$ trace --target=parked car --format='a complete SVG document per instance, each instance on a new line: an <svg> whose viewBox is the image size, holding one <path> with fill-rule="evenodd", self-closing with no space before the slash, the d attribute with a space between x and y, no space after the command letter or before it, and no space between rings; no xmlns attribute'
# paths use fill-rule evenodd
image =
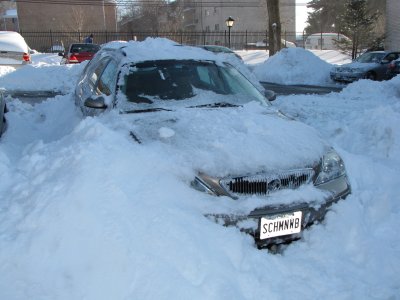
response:
<svg viewBox="0 0 400 300"><path fill-rule="evenodd" d="M391 61L389 64L388 69L388 75L389 79L390 79L400 74L400 57L399 59Z"/></svg>
<svg viewBox="0 0 400 300"><path fill-rule="evenodd" d="M363 54L356 59L351 63L338 66L334 67L330 73L330 76L332 80L340 82L352 82L360 79L381 80L389 79L388 74L388 68L390 62L399 58L400 52L386 51L373 51L371 52L367 52Z"/></svg>
<svg viewBox="0 0 400 300"><path fill-rule="evenodd" d="M241 230L252 235L258 247L266 247L300 238L303 230L318 221L322 220L332 204L348 195L350 189L343 160L335 150L320 138L318 133L309 126L289 118L273 107L260 91L225 59L194 47L182 46L164 39L148 39L142 42L133 42L103 47L87 65L80 76L75 92L76 104L85 116L94 116L116 110L120 114L110 114L118 124L117 128L131 137L133 142L145 147L157 143L173 160L177 170L191 168L193 175L191 185L194 189L222 199L215 199L216 204L231 198L231 206L225 211L211 209L203 214L209 219L225 226L235 226Z"/></svg>
<svg viewBox="0 0 400 300"><path fill-rule="evenodd" d="M16 66L23 65L31 63L31 57L28 45L27 44L24 39L19 33L10 31L0 31L0 65L7 65Z"/></svg>
<svg viewBox="0 0 400 300"><path fill-rule="evenodd" d="M86 60L88 60L92 59L94 55L100 48L100 46L96 44L80 43L73 43L75 44L71 44L67 53L60 52L59 55L64 57L61 59L61 64L69 64L80 63Z"/></svg>
<svg viewBox="0 0 400 300"><path fill-rule="evenodd" d="M217 54L219 54L221 53L233 55L239 59L242 60L242 57L229 48L227 47L216 45L201 45L197 47L199 47Z"/></svg>
<svg viewBox="0 0 400 300"><path fill-rule="evenodd" d="M4 97L4 95L0 89L0 121L1 119L0 126L0 136L3 134L7 127L7 121L5 115L8 111Z"/></svg>

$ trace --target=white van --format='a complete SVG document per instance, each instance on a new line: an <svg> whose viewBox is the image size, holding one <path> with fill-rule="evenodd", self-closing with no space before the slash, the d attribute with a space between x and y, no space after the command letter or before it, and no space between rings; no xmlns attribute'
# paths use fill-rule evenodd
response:
<svg viewBox="0 0 400 300"><path fill-rule="evenodd" d="M24 39L19 33L10 31L0 31L0 65L22 65L31 63L30 49Z"/></svg>
<svg viewBox="0 0 400 300"><path fill-rule="evenodd" d="M307 49L322 50L338 50L338 48L336 44L335 45L335 41L344 39L350 41L350 39L344 35L343 34L333 33L316 33L308 36L305 42L305 48ZM322 42L322 46L321 48L321 44Z"/></svg>

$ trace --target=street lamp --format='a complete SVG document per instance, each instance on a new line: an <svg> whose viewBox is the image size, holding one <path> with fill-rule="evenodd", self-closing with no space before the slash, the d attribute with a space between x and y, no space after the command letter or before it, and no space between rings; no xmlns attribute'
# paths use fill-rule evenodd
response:
<svg viewBox="0 0 400 300"><path fill-rule="evenodd" d="M226 18L226 25L228 28L228 45L229 49L231 47L230 42L231 35L230 31L231 33L231 28L233 25L235 20L230 16L229 16L227 20Z"/></svg>

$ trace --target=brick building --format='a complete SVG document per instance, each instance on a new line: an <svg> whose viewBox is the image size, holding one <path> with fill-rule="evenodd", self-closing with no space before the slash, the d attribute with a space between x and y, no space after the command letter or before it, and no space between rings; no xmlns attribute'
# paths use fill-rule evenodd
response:
<svg viewBox="0 0 400 300"><path fill-rule="evenodd" d="M92 1L73 0L65 1L61 3L54 0L39 2L24 2L16 0L17 4L17 9L19 21L19 27L22 32L33 31L106 31L117 31L116 8L116 3L112 0L90 0Z"/></svg>
<svg viewBox="0 0 400 300"><path fill-rule="evenodd" d="M1 1L0 4L0 30L9 31L18 31L19 29L18 19L17 15L16 4L14 1Z"/></svg>

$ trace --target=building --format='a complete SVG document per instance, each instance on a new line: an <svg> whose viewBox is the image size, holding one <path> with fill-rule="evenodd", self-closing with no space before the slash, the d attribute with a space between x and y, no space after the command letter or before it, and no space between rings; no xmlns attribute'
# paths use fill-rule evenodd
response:
<svg viewBox="0 0 400 300"><path fill-rule="evenodd" d="M16 4L14 1L1 1L0 4L0 30L7 31L18 31L19 29L18 19L17 15Z"/></svg>
<svg viewBox="0 0 400 300"><path fill-rule="evenodd" d="M386 0L386 29L385 50L400 50L400 0Z"/></svg>
<svg viewBox="0 0 400 300"><path fill-rule="evenodd" d="M80 0L72 0L60 2L50 0L45 2L32 2L16 0L17 4L18 17L19 21L19 27L21 32L45 31L109 31L116 31L117 27L116 16L116 3L112 0L91 0L91 5L84 5L85 2Z"/></svg>
<svg viewBox="0 0 400 300"><path fill-rule="evenodd" d="M266 39L266 30L268 27L268 17L266 4L266 0L253 1L255 0L235 1L222 1L218 2L211 0L196 1L192 0L184 0L184 31L209 32L219 32L227 30L225 21L230 15L235 21L231 32L259 32L263 35L256 37L262 41ZM280 8L282 31L282 39L286 36L289 41L295 41L295 0L280 0ZM257 39L251 42L258 42Z"/></svg>

